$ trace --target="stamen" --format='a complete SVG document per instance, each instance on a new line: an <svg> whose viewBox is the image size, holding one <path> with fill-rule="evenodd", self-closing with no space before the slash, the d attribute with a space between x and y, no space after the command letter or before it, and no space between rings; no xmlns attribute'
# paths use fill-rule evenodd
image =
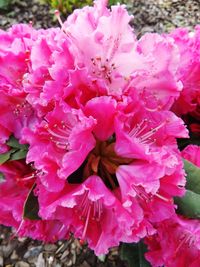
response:
<svg viewBox="0 0 200 267"><path fill-rule="evenodd" d="M13 114L18 117L18 116L29 117L27 116L31 115L32 111L32 109L29 103L25 101L25 102L20 103L22 104L17 104L13 110Z"/></svg>
<svg viewBox="0 0 200 267"><path fill-rule="evenodd" d="M93 201L89 200L88 197L88 192L89 191L85 192L82 198L77 211L78 212L80 213L80 217L79 218L84 221L85 221L84 226L84 227L81 239L85 240L85 235L86 235L89 223L90 218L95 221L98 222L100 221L101 216L103 212L103 208L101 200ZM92 218L91 216L92 213Z"/></svg>
<svg viewBox="0 0 200 267"><path fill-rule="evenodd" d="M61 121L61 126L57 125L59 124L54 124L53 126L49 127L49 123L47 121L47 123L44 127L51 136L50 135L50 139L54 144L55 142L56 146L62 149L67 149L69 148L69 144L68 140L72 129L72 126L68 124L67 124L63 121Z"/></svg>
<svg viewBox="0 0 200 267"><path fill-rule="evenodd" d="M22 220L16 232L15 234L14 232L14 237L18 236L18 234L22 227L24 223L24 220Z"/></svg>
<svg viewBox="0 0 200 267"><path fill-rule="evenodd" d="M112 81L111 77L113 70L117 69L116 68L115 63L108 64L110 63L109 59L107 58L105 62L103 62L100 56L96 56L95 58L91 58L92 66L93 64L92 73L94 74L100 77L100 78L104 78L109 81L110 84Z"/></svg>
<svg viewBox="0 0 200 267"><path fill-rule="evenodd" d="M166 202L172 203L170 202L172 202L171 199L168 199L161 195L157 193L155 195L162 200Z"/></svg>
<svg viewBox="0 0 200 267"><path fill-rule="evenodd" d="M61 19L60 15L60 11L59 10L55 10L54 13L61 27L61 30L64 26L64 25Z"/></svg>
<svg viewBox="0 0 200 267"><path fill-rule="evenodd" d="M153 135L161 128L167 123L165 122L162 123L158 126L154 128L153 128L148 132L141 137L140 138L141 141L143 141L147 139Z"/></svg>
<svg viewBox="0 0 200 267"><path fill-rule="evenodd" d="M85 239L85 237L87 230L90 216L91 208L91 204L90 202L89 206L86 219L84 228L82 236L82 239Z"/></svg>
<svg viewBox="0 0 200 267"><path fill-rule="evenodd" d="M137 123L136 127L133 128L129 133L130 136L137 136L145 130L147 126L147 124L145 124L147 121L147 119L142 120L138 125Z"/></svg>
<svg viewBox="0 0 200 267"><path fill-rule="evenodd" d="M190 233L189 232L185 232L182 236L182 238L180 238L181 242L179 244L174 253L174 257L175 257L183 245L187 245L187 243L190 248L194 243L196 239L196 237Z"/></svg>
<svg viewBox="0 0 200 267"><path fill-rule="evenodd" d="M37 176L34 174L31 175L22 177L23 178L17 178L17 181L23 180L24 181L29 181Z"/></svg>
<svg viewBox="0 0 200 267"><path fill-rule="evenodd" d="M68 136L61 135L57 133L56 133L49 128L48 127L48 131L52 136L66 140L68 140Z"/></svg>
<svg viewBox="0 0 200 267"><path fill-rule="evenodd" d="M132 185L132 187L136 194L140 199L145 201L147 202L151 200L152 196L147 193L146 192L141 186L138 186Z"/></svg>

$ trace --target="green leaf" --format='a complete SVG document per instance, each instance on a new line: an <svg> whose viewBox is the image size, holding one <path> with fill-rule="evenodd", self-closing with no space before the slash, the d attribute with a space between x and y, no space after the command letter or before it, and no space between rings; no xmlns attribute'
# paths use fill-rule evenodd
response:
<svg viewBox="0 0 200 267"><path fill-rule="evenodd" d="M0 174L0 183L2 183L5 179L5 177L3 173L1 171Z"/></svg>
<svg viewBox="0 0 200 267"><path fill-rule="evenodd" d="M186 180L187 178L186 189L186 194L181 198L176 197L174 200L178 207L177 213L181 214L190 218L200 218L200 168L199 168L189 161L184 159L184 167L187 175Z"/></svg>
<svg viewBox="0 0 200 267"><path fill-rule="evenodd" d="M136 244L134 243L131 244L125 243L124 242L121 246L120 251L120 255L121 259L127 261L129 267L149 267L151 266L146 260L144 256L144 253L147 251L146 246L142 241Z"/></svg>
<svg viewBox="0 0 200 267"><path fill-rule="evenodd" d="M8 160L9 160L10 156L10 154L8 151L7 153L1 154L0 157L0 165L4 163Z"/></svg>
<svg viewBox="0 0 200 267"><path fill-rule="evenodd" d="M13 148L21 149L25 150L28 149L28 145L22 144L19 143L17 139L13 136L10 136L9 140L6 142L7 145Z"/></svg>
<svg viewBox="0 0 200 267"><path fill-rule="evenodd" d="M31 220L39 220L41 219L38 214L39 210L39 206L38 199L34 194L34 190L36 186L36 184L34 184L28 195L26 200L24 204L23 217Z"/></svg>
<svg viewBox="0 0 200 267"><path fill-rule="evenodd" d="M0 0L0 9L4 9L8 7L11 2L10 0Z"/></svg>
<svg viewBox="0 0 200 267"><path fill-rule="evenodd" d="M9 161L10 159L10 161L23 159L26 158L27 152L27 150L19 150L11 154Z"/></svg>
<svg viewBox="0 0 200 267"><path fill-rule="evenodd" d="M13 136L12 135L6 143L7 145L11 147L11 148L8 152L1 154L0 155L0 165L6 162L7 161L12 160L10 161L26 158L26 156L28 149L28 145L23 145L19 144L18 140Z"/></svg>
<svg viewBox="0 0 200 267"><path fill-rule="evenodd" d="M200 194L200 168L199 168L193 164L189 161L188 160L184 160L184 166L187 176L186 178L187 180L186 188L198 194Z"/></svg>
<svg viewBox="0 0 200 267"><path fill-rule="evenodd" d="M0 165L1 165L10 159L12 153L16 152L16 149L12 149L7 152L2 154L0 154Z"/></svg>
<svg viewBox="0 0 200 267"><path fill-rule="evenodd" d="M190 218L200 218L200 195L196 193L189 190L187 190L185 196L181 198L176 197L175 199L175 203L178 205L178 209L177 212Z"/></svg>

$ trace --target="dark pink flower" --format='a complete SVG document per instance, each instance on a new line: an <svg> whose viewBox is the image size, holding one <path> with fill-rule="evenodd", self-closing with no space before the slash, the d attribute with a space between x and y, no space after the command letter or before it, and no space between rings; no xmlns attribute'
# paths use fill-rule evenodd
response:
<svg viewBox="0 0 200 267"><path fill-rule="evenodd" d="M135 219L122 205L113 192L112 192L105 186L100 177L94 175L90 177L83 183L79 185L67 185L62 192L56 193L48 193L44 187L39 186L39 194L38 192L40 207L40 215L47 220L58 219L65 225L70 225L75 237L86 240L91 248L93 249L97 255L108 253L108 248L118 245L120 241L125 241L126 238L132 234L131 228ZM134 217L137 221L137 216Z"/></svg>
<svg viewBox="0 0 200 267"><path fill-rule="evenodd" d="M146 253L146 258L153 266L158 267L164 266L169 267L178 267L176 266L185 267L195 267L199 266L200 262L200 224L198 220L187 219L179 216L175 216L170 219L163 222L157 225L157 233L154 235L146 238L145 241L148 246L149 252Z"/></svg>
<svg viewBox="0 0 200 267"><path fill-rule="evenodd" d="M24 130L24 135L26 135L26 141L31 145L27 157L27 162L34 162L36 168L41 170L45 173L50 174L44 177L55 180L57 175L58 183L60 179L66 180L68 176L77 170L81 165L90 151L95 147L95 140L92 133L96 123L92 117L87 117L79 110L72 109L65 105L57 105L52 112L48 113L44 120L32 131L29 129ZM52 184L52 188L49 190L57 190L51 182L46 181L47 184ZM55 177L50 175L53 172L55 173ZM59 182L63 185L63 181Z"/></svg>
<svg viewBox="0 0 200 267"><path fill-rule="evenodd" d="M191 162L198 167L200 167L200 147L196 145L188 145L182 152L182 154L183 158Z"/></svg>

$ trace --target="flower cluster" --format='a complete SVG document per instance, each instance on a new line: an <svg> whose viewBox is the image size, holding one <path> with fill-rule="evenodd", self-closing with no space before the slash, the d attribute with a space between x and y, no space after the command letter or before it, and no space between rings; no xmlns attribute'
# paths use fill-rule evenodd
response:
<svg viewBox="0 0 200 267"><path fill-rule="evenodd" d="M149 252L147 252L146 257L152 264L152 266L158 267L160 266L175 267L179 266L184 267L196 267L200 265L200 221L196 219L190 219L176 214L169 219L168 219L156 225L155 226L157 230L155 234L151 236L146 237L145 241L148 246ZM198 167L200 167L200 151L199 146L193 145L189 145L182 151L182 155L184 159L188 160Z"/></svg>
<svg viewBox="0 0 200 267"><path fill-rule="evenodd" d="M168 35L146 34L138 41L129 23L131 18L123 5L113 6L110 10L106 8L106 0L97 0L93 6L74 11L58 29L36 30L30 25L15 25L6 32L0 30L0 138L2 163L0 167L0 223L14 227L17 235L30 237L48 242L54 242L60 239L67 239L72 232L75 237L87 242L97 255L107 253L109 248L117 245L121 242L137 242L146 237L150 251L147 257L154 266L182 266L177 256L185 243L195 244L196 250L187 249L188 261L200 254L199 250L200 226L199 222L177 217L174 197L184 196L186 182L181 153L178 148L177 138L188 138L188 131L181 117L185 113L197 112L199 101L199 80L200 63L198 45L200 38L200 29L192 36L183 29ZM173 237L172 247L165 258L165 248ZM175 256L179 265L167 264ZM179 231L182 236L185 231L182 242L178 245ZM21 146L27 155L21 157ZM169 237L163 238L165 232L171 233ZM197 238L193 241L192 234L196 234ZM192 266L197 266L196 261Z"/></svg>

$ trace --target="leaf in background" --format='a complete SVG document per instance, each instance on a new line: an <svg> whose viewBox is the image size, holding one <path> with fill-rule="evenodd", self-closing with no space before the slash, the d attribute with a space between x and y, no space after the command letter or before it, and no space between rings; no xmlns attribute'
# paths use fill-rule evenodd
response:
<svg viewBox="0 0 200 267"><path fill-rule="evenodd" d="M5 178L4 174L1 172L0 173L0 183L4 182Z"/></svg>
<svg viewBox="0 0 200 267"><path fill-rule="evenodd" d="M25 149L23 150L28 149L28 145L23 144L19 144L18 140L13 136L10 136L9 140L6 142L7 145L13 148L23 149Z"/></svg>
<svg viewBox="0 0 200 267"><path fill-rule="evenodd" d="M39 220L41 219L38 214L39 210L39 206L38 199L34 194L34 190L36 186L36 184L34 184L28 195L26 200L24 204L23 217L31 220Z"/></svg>
<svg viewBox="0 0 200 267"><path fill-rule="evenodd" d="M7 145L11 147L11 149L7 152L3 154L0 154L0 164L2 164L8 161L18 160L26 158L26 156L28 149L28 145L20 144L19 143L17 139L13 136L12 135L6 143Z"/></svg>
<svg viewBox="0 0 200 267"><path fill-rule="evenodd" d="M0 0L0 9L5 9L10 5L11 1L12 0Z"/></svg>
<svg viewBox="0 0 200 267"><path fill-rule="evenodd" d="M189 161L184 159L184 168L186 172L187 176L186 178L187 180L186 188L198 194L200 194L200 168L196 166L192 163Z"/></svg>
<svg viewBox="0 0 200 267"><path fill-rule="evenodd" d="M15 152L11 154L9 161L10 159L10 161L23 159L26 158L27 152L27 150L17 150L19 151L15 151Z"/></svg>
<svg viewBox="0 0 200 267"><path fill-rule="evenodd" d="M181 198L176 197L175 199L175 203L179 206L178 207L177 213L184 215L190 218L200 218L200 195L196 193L189 190L187 190L185 196Z"/></svg>
<svg viewBox="0 0 200 267"><path fill-rule="evenodd" d="M121 246L120 251L120 255L121 259L127 261L129 267L148 267L152 266L147 262L144 256L144 253L147 251L146 246L141 240L139 243L133 243L131 244L127 243L123 243Z"/></svg>
<svg viewBox="0 0 200 267"><path fill-rule="evenodd" d="M196 166L192 163L189 161L184 159L184 167L187 175L186 180L187 180L186 187L186 193L182 198L178 197L175 197L174 200L178 207L177 213L181 214L190 218L200 218L200 168Z"/></svg>
<svg viewBox="0 0 200 267"><path fill-rule="evenodd" d="M2 154L0 154L0 165L1 165L7 161L11 159L10 158L12 154L12 153L16 152L16 149L12 149L7 152Z"/></svg>

